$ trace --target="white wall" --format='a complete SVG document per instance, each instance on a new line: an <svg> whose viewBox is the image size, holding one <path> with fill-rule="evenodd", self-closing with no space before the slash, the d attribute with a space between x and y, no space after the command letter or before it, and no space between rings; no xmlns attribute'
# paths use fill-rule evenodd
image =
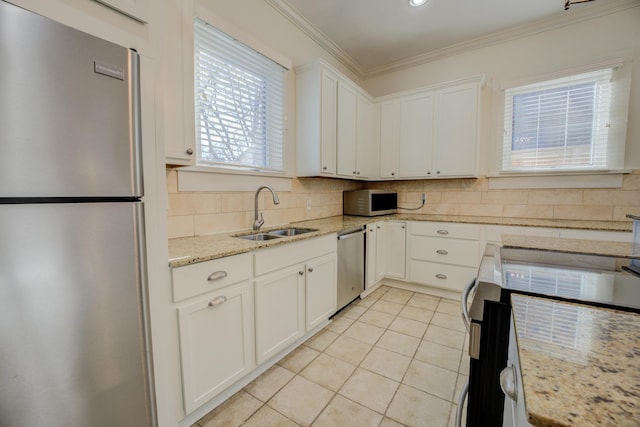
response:
<svg viewBox="0 0 640 427"><path fill-rule="evenodd" d="M485 173L490 171L490 163L495 158L496 150L501 142L501 101L502 97L501 84L596 63L602 61L626 56L633 60L633 67L625 159L625 168L630 169L640 169L640 2L635 7L563 27L457 54L386 75L370 78L362 84L374 97L480 74L485 74L487 78L486 92L488 100L484 98L481 170Z"/></svg>

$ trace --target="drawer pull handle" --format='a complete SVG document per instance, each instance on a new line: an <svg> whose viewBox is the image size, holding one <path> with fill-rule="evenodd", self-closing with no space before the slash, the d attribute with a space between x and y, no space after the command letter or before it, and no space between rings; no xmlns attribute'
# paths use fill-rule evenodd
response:
<svg viewBox="0 0 640 427"><path fill-rule="evenodd" d="M443 255L447 255L448 253L448 251L443 249L440 249L435 252L438 254Z"/></svg>
<svg viewBox="0 0 640 427"><path fill-rule="evenodd" d="M218 296L209 302L208 306L210 307L214 307L222 304L226 302L227 301L227 297L225 296Z"/></svg>
<svg viewBox="0 0 640 427"><path fill-rule="evenodd" d="M217 271L210 274L207 279L209 281L213 281L220 280L226 278L228 274L227 273L226 271Z"/></svg>
<svg viewBox="0 0 640 427"><path fill-rule="evenodd" d="M448 231L443 229L439 229L438 231L437 229L437 234L444 235L448 235L449 233Z"/></svg>
<svg viewBox="0 0 640 427"><path fill-rule="evenodd" d="M444 274L436 274L435 277L439 279L447 279L447 276Z"/></svg>

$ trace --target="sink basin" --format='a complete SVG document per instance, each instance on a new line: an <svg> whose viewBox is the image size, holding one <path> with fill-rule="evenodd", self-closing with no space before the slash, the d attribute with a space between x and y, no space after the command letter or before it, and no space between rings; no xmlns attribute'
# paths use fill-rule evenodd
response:
<svg viewBox="0 0 640 427"><path fill-rule="evenodd" d="M302 228L285 228L287 229L276 230L268 232L269 235L286 236L293 236L308 233L317 231L316 229Z"/></svg>
<svg viewBox="0 0 640 427"><path fill-rule="evenodd" d="M251 234L235 236L235 237L247 240L260 241L276 239L281 237L282 236L272 234L262 233L257 233L255 234Z"/></svg>

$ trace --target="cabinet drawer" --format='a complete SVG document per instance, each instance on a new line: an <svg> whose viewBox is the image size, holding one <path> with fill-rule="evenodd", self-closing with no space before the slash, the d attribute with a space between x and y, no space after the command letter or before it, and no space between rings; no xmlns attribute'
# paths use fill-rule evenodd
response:
<svg viewBox="0 0 640 427"><path fill-rule="evenodd" d="M337 251L337 238L336 234L331 234L325 236L303 240L299 242L287 244L272 248L258 250L254 253L255 269L255 276L260 275L287 267L328 253Z"/></svg>
<svg viewBox="0 0 640 427"><path fill-rule="evenodd" d="M411 259L474 267L478 266L479 259L480 243L475 241L424 236L410 236L409 252Z"/></svg>
<svg viewBox="0 0 640 427"><path fill-rule="evenodd" d="M247 253L176 268L172 269L173 298L175 302L218 289L225 286L250 278L252 271L252 263L251 254Z"/></svg>
<svg viewBox="0 0 640 427"><path fill-rule="evenodd" d="M435 236L445 238L451 238L471 240L480 240L481 229L479 225L473 224L458 224L435 222L417 222L411 222L410 234L414 235L431 236Z"/></svg>
<svg viewBox="0 0 640 427"><path fill-rule="evenodd" d="M410 280L414 282L455 291L462 291L466 284L477 275L477 268L451 265L435 263L418 260L410 260Z"/></svg>

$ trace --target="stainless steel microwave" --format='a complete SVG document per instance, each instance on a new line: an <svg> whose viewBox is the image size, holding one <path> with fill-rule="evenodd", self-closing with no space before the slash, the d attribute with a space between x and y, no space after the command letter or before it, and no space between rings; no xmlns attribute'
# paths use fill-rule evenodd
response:
<svg viewBox="0 0 640 427"><path fill-rule="evenodd" d="M371 216L383 215L396 213L397 209L397 192L385 190L370 190L361 190L347 191L343 192L343 213L346 215Z"/></svg>

